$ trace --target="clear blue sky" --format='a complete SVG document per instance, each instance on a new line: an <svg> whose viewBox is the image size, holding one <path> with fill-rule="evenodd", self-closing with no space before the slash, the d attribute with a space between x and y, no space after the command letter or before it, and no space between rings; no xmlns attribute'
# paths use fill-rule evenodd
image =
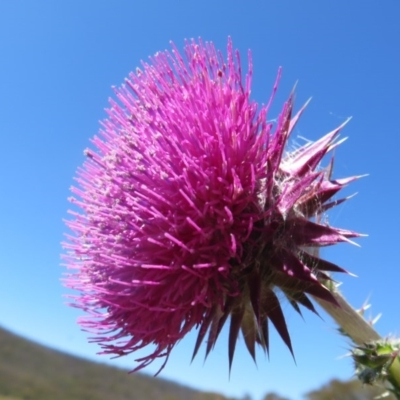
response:
<svg viewBox="0 0 400 400"><path fill-rule="evenodd" d="M67 291L61 286L60 243L66 230L62 221L67 215L69 190L77 167L84 161L83 151L97 132L114 85L119 85L128 74L150 55L169 47L170 39L181 49L184 39L200 36L225 51L228 34L246 59L247 49L252 48L254 63L253 99L261 103L267 101L279 66L283 66L283 76L273 112L278 110L294 84L298 80L297 103L299 107L309 96L313 99L295 135L316 139L353 115L352 120L342 133L350 138L336 152L335 177L370 173L368 177L353 184L345 193L360 192L355 198L329 215L330 224L370 234L359 241L361 248L344 245L326 251L324 256L355 273L359 278L336 276L342 281L344 294L353 305L360 306L370 295L373 315L382 312L383 316L377 327L381 334L400 334L399 291L399 179L400 39L400 4L397 0L273 1L200 1L154 0L86 1L2 0L0 4L0 127L2 153L0 160L1 191L0 266L0 325L41 343L78 355L118 366L133 367L133 357L109 361L107 357L96 356L97 347L86 343L86 336L75 323L79 312L65 306L63 296ZM270 362L259 352L257 368L246 353L243 341L238 346L230 380L228 374L226 332L204 365L201 355L189 365L196 334L190 335L178 345L161 376L198 388L239 396L249 393L257 400L266 392L274 390L293 399L335 377L346 379L352 376L352 364L349 358L340 359L348 350L347 341L335 334L333 321L322 313L324 321L305 311L305 321L290 311L290 305L286 304L287 318L295 351L297 366L279 339L273 334ZM156 371L155 366L147 369L148 374Z"/></svg>

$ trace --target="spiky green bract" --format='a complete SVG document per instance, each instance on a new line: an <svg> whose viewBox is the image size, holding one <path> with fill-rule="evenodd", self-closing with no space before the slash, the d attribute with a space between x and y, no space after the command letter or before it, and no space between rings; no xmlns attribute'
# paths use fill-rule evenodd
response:
<svg viewBox="0 0 400 400"><path fill-rule="evenodd" d="M82 214L72 212L75 219L67 223L74 233L69 239L68 267L75 270L66 281L67 286L79 291L74 304L89 314L79 322L87 330L93 332L104 353L122 355L153 345L151 353L139 359L136 371L158 358L167 358L175 344L194 328L199 328L194 356L208 331L206 354L212 349L224 324L230 317L229 360L231 364L238 335L242 329L248 350L254 358L256 342L268 351L268 321L273 324L291 351L291 341L276 290L282 291L299 313L299 304L315 312L308 293L332 303L335 299L319 279L329 279L325 271L343 271L340 267L312 255L306 248L317 248L349 241L356 233L322 224L319 218L325 211L344 200L330 200L344 186L356 178L331 180L331 165L324 171L319 166L322 159L334 146L341 126L314 143L309 143L288 154L285 146L302 111L292 118L293 94L286 102L275 126L267 121L268 106L260 107L250 99L252 64L250 59L247 75L243 81L239 55L228 40L227 61L212 43L187 41L184 58L173 45L173 51L158 53L127 79L125 85L115 91L118 101L113 100L99 137L92 139L96 150L87 150L88 159L78 173L78 187L71 189L78 198L71 201L82 209Z"/></svg>
<svg viewBox="0 0 400 400"><path fill-rule="evenodd" d="M389 382L391 386L388 390L394 394L398 400L400 397L399 373L400 351L400 340L390 340L386 339L373 342L365 343L364 345L355 347L352 351L352 356L355 362L356 368L356 374L362 383L371 385L377 383L385 383L385 381Z"/></svg>

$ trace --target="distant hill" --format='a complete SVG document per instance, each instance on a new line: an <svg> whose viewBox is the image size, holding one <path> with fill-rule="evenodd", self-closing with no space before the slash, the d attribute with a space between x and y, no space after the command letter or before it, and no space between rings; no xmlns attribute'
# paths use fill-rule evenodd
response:
<svg viewBox="0 0 400 400"><path fill-rule="evenodd" d="M216 393L205 393L159 378L150 377L140 373L130 374L125 370L92 362L44 347L0 328L0 400L236 400ZM342 382L334 379L321 387L304 395L304 400L372 400L382 393L382 389L363 386L358 381L350 381ZM263 400L290 400L276 394L271 393L264 395ZM241 400L251 400L250 396L246 396ZM387 400L394 400L394 396L388 396Z"/></svg>
<svg viewBox="0 0 400 400"><path fill-rule="evenodd" d="M88 361L39 345L0 328L0 400L234 400L215 393L203 393L160 378L154 378L139 373L129 374L124 370Z"/></svg>

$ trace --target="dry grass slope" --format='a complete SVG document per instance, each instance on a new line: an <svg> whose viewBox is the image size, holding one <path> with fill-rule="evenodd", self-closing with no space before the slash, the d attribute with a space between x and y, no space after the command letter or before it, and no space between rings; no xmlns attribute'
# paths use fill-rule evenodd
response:
<svg viewBox="0 0 400 400"><path fill-rule="evenodd" d="M234 400L215 393L203 393L174 383L163 379L150 377L142 374L128 374L127 371L91 362L47 348L27 340L0 328L0 400ZM366 387L355 381L344 382L333 380L317 390L312 391L304 395L304 400L372 400L383 391L376 388ZM264 395L263 400L290 400L272 393ZM241 400L252 400L246 396ZM395 399L391 395L388 400Z"/></svg>
<svg viewBox="0 0 400 400"><path fill-rule="evenodd" d="M0 400L143 400L230 400L221 395L212 393L203 393L162 379L150 377L142 374L129 374L123 370L91 362L47 348L29 341L0 328Z"/></svg>

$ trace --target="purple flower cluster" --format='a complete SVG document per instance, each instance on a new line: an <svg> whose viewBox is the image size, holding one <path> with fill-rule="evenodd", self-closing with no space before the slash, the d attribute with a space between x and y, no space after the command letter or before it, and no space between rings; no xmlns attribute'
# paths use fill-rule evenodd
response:
<svg viewBox="0 0 400 400"><path fill-rule="evenodd" d="M199 328L194 357L208 332L206 354L211 351L224 324L230 316L229 361L231 365L238 335L241 329L250 354L255 358L255 343L268 350L268 323L272 323L291 351L291 342L276 290L282 292L299 313L299 304L315 312L308 294L333 303L334 298L324 284L329 278L327 271L345 271L339 267L317 256L318 247L349 241L358 234L321 223L321 214L346 199L330 200L341 188L356 178L331 180L332 163L325 170L319 167L322 158L336 146L340 127L320 139L289 152L286 147L288 139L304 108L292 118L293 96L285 103L275 125L266 121L269 105L260 107L250 99L252 68L250 54L248 72L243 80L239 55L228 41L227 60L211 45L200 40L186 43L184 57L172 45L172 51L158 53L128 78L123 86L115 90L117 101L111 100L108 119L103 122L99 137L92 139L96 150L86 150L87 160L78 172L77 187L71 188L76 197L70 200L83 211L71 213L74 219L66 223L74 234L68 236L66 260L71 272L65 282L67 286L79 291L74 304L88 313L79 323L96 336L92 340L100 343L104 353L122 355L153 345L151 353L137 360L139 370L161 356L167 358L175 344L194 328Z"/></svg>

